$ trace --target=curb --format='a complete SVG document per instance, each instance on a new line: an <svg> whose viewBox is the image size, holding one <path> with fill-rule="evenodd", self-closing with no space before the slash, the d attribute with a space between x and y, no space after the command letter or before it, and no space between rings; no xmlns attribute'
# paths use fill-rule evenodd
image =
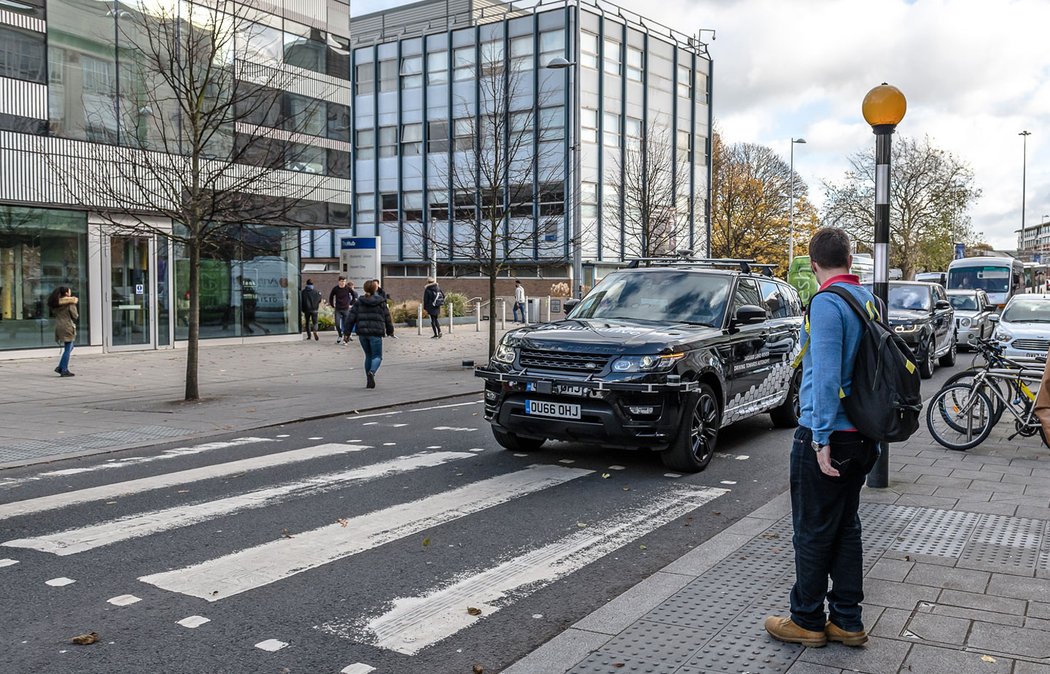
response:
<svg viewBox="0 0 1050 674"><path fill-rule="evenodd" d="M790 494L785 491L673 562L593 612L506 669L502 670L503 674L564 674L614 637L717 564L731 555L757 535L791 513Z"/></svg>

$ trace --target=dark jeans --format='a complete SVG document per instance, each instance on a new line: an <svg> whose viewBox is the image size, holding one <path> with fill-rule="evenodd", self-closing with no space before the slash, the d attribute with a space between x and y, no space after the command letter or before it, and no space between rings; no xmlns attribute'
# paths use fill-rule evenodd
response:
<svg viewBox="0 0 1050 674"><path fill-rule="evenodd" d="M519 302L515 302L512 309L513 316L513 320L517 323L519 313L520 311L521 318L521 322L526 322L526 308L524 303Z"/></svg>
<svg viewBox="0 0 1050 674"><path fill-rule="evenodd" d="M815 451L811 448L812 432L800 426L795 434L790 463L790 476L796 573L796 581L790 595L791 619L806 630L823 631L826 623L825 604L826 599L831 621L843 630L860 632L863 628L860 604L863 600L863 561L861 527L858 511L861 488L878 452L876 444L858 433L836 432L831 435L832 463L842 475L832 479L821 472ZM828 590L829 576L832 582L832 590Z"/></svg>
<svg viewBox="0 0 1050 674"><path fill-rule="evenodd" d="M436 314L429 314L431 326L435 336L441 334L441 328L439 320L439 314L435 313Z"/></svg>
<svg viewBox="0 0 1050 674"><path fill-rule="evenodd" d="M364 367L367 372L375 373L379 369L382 359L382 337L368 337L359 335L359 340L364 353Z"/></svg>
<svg viewBox="0 0 1050 674"><path fill-rule="evenodd" d="M60 373L68 371L69 360L74 346L74 342L63 342L63 349L58 368Z"/></svg>
<svg viewBox="0 0 1050 674"><path fill-rule="evenodd" d="M339 337L350 336L352 327L349 322L350 309L346 309L344 310L335 310L335 322L337 333Z"/></svg>

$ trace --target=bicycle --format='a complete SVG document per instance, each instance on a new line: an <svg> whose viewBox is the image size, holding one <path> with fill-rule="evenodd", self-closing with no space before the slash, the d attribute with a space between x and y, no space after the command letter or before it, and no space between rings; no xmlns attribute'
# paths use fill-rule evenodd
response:
<svg viewBox="0 0 1050 674"><path fill-rule="evenodd" d="M971 383L977 371L995 368L1001 369L1024 370L1031 369L1024 363L1003 356L1004 347L996 341L977 338L971 338L969 344L976 351L970 368L947 379L941 389L962 382ZM999 422L1005 409L1001 399L1013 396L1014 400L1018 401L1026 396L1023 390L1014 381L1013 386L1001 387L1001 380L987 379L983 382L985 387L998 386L1003 396L996 396L990 391L986 389L984 391L993 405L993 425ZM981 356L984 360L984 365L977 365L977 358Z"/></svg>
<svg viewBox="0 0 1050 674"><path fill-rule="evenodd" d="M1036 396L1029 384L1039 384L1043 371L1021 368L997 368L990 365L974 372L972 382L947 384L933 397L927 408L926 422L932 437L941 445L952 450L963 451L978 445L985 440L1004 412L1008 410L1014 418L1015 431L1008 439L1012 440L1015 436L1032 437L1038 433L1046 446L1050 448L1050 442L1034 413ZM1021 398L1009 397L1004 390L1021 392ZM1001 408L997 417L996 406Z"/></svg>

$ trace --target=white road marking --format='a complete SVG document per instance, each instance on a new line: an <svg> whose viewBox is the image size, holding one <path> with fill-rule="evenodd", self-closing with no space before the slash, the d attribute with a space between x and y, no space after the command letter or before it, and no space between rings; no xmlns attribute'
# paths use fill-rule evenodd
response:
<svg viewBox="0 0 1050 674"><path fill-rule="evenodd" d="M750 458L749 455L737 455L736 457L735 455L735 460L747 460Z"/></svg>
<svg viewBox="0 0 1050 674"><path fill-rule="evenodd" d="M61 587L69 585L75 583L76 581L72 579L65 577L60 577L58 578L52 579L45 581L45 584L54 587Z"/></svg>
<svg viewBox="0 0 1050 674"><path fill-rule="evenodd" d="M620 465L612 465L608 467L609 470L613 470L620 471L625 470L625 467Z"/></svg>
<svg viewBox="0 0 1050 674"><path fill-rule="evenodd" d="M286 438L291 436L288 434L282 434L275 436L278 438Z"/></svg>
<svg viewBox="0 0 1050 674"><path fill-rule="evenodd" d="M736 481L724 480L723 479L720 483L724 485L736 485L737 483Z"/></svg>
<svg viewBox="0 0 1050 674"><path fill-rule="evenodd" d="M438 426L432 430L441 431L466 432L472 432L477 430L477 428L465 427L460 427Z"/></svg>
<svg viewBox="0 0 1050 674"><path fill-rule="evenodd" d="M571 464L575 463L575 460L569 459L563 459L559 460L559 463L566 464Z"/></svg>
<svg viewBox="0 0 1050 674"><path fill-rule="evenodd" d="M390 424L391 427L395 428L399 428L408 426L408 424L404 423L400 423L396 424Z"/></svg>
<svg viewBox="0 0 1050 674"><path fill-rule="evenodd" d="M325 438L318 436L314 436L316 437L309 437L308 440L313 441L323 440Z"/></svg>
<svg viewBox="0 0 1050 674"><path fill-rule="evenodd" d="M194 629L206 623L210 622L210 619L201 616L193 615L176 622L180 625L192 629Z"/></svg>
<svg viewBox="0 0 1050 674"><path fill-rule="evenodd" d="M642 507L633 509L530 552L516 555L504 563L441 586L421 596L395 599L389 610L360 627L360 621L349 620L323 624L320 629L328 633L353 639L405 654L412 655L498 611L513 599L527 595L589 564L726 493L724 489L683 487L668 490ZM481 614L476 616L467 612L468 607L481 608Z"/></svg>
<svg viewBox="0 0 1050 674"><path fill-rule="evenodd" d="M0 482L0 487L7 487L51 477L61 477L125 467L207 452L219 449L263 442L275 442L268 438L246 437L220 442L211 442L193 446L168 449L156 455L131 457L120 459L110 459L103 463L91 466L62 469L43 472L37 475L20 478L8 478Z"/></svg>
<svg viewBox="0 0 1050 674"><path fill-rule="evenodd" d="M375 668L362 663L355 663L340 670L340 674L368 674L371 672L375 671Z"/></svg>
<svg viewBox="0 0 1050 674"><path fill-rule="evenodd" d="M288 646L288 643L273 639L267 639L254 645L255 647L265 651L274 652L284 648Z"/></svg>
<svg viewBox="0 0 1050 674"><path fill-rule="evenodd" d="M383 446L394 446L398 443L394 442L387 442L383 443Z"/></svg>
<svg viewBox="0 0 1050 674"><path fill-rule="evenodd" d="M3 559L0 559L0 567L5 567L14 565L19 563L19 561L14 559L7 558Z"/></svg>
<svg viewBox="0 0 1050 674"><path fill-rule="evenodd" d="M681 474L673 473L666 473L665 472L664 477L673 478L679 478L683 476Z"/></svg>
<svg viewBox="0 0 1050 674"><path fill-rule="evenodd" d="M79 553L125 540L192 525L245 510L267 506L290 497L300 497L320 493L349 484L391 476L475 456L468 452L436 452L415 454L353 469L323 474L304 479L225 498L146 512L88 526L70 529L37 537L6 541L2 545L9 547L26 548L63 556Z"/></svg>
<svg viewBox="0 0 1050 674"><path fill-rule="evenodd" d="M299 449L148 477L30 499L0 505L0 519L57 509L64 507L195 482L199 480L238 474L243 472L269 468L318 458L365 450L365 446L338 444L325 444Z"/></svg>
<svg viewBox="0 0 1050 674"><path fill-rule="evenodd" d="M480 453L486 451L485 448L472 448L467 451L469 451L475 453Z"/></svg>
<svg viewBox="0 0 1050 674"><path fill-rule="evenodd" d="M514 453L514 456L517 457L527 457L530 455L526 453Z"/></svg>
<svg viewBox="0 0 1050 674"><path fill-rule="evenodd" d="M439 449L443 446L429 446L425 448L431 450L435 449Z"/></svg>
<svg viewBox="0 0 1050 674"><path fill-rule="evenodd" d="M513 473L497 476L411 502L401 504L327 525L190 566L140 577L140 581L171 591L215 601L273 583L296 574L369 550L384 544L591 473L587 470L537 465Z"/></svg>
<svg viewBox="0 0 1050 674"><path fill-rule="evenodd" d="M371 418L379 418L400 415L406 413L421 412L453 408L481 404L481 400L461 403L433 406L408 410L366 414L362 415L355 415L347 416L346 419L351 420L357 420Z"/></svg>
<svg viewBox="0 0 1050 674"><path fill-rule="evenodd" d="M124 595L117 596L107 600L107 603L117 606L127 606L141 601L142 599L130 594L126 594Z"/></svg>

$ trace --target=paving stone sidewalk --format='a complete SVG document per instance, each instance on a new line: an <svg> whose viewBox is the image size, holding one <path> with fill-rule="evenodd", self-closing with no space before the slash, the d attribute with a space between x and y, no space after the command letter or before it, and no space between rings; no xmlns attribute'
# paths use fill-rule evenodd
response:
<svg viewBox="0 0 1050 674"><path fill-rule="evenodd" d="M865 647L849 648L834 643L818 650L780 643L767 636L762 626L766 615L785 613L794 577L790 501L785 493L590 615L507 670L504 674L715 674L843 674L850 671L871 674L1050 674L1050 451L1036 438L1007 440L1008 427L1003 423L983 445L968 452L952 452L932 443L923 430L911 442L892 446L890 488L864 491L861 510L865 551L865 620L871 639Z"/></svg>
<svg viewBox="0 0 1050 674"><path fill-rule="evenodd" d="M85 355L74 352L71 368L77 376L62 379L53 372L58 350L46 350L39 359L0 361L0 468L218 434L311 418L447 397L481 390L480 383L462 361L483 361L487 352L487 332L476 332L473 325L459 327L439 341L417 335L414 327L398 330L398 339L384 340L384 356L376 390L365 390L362 369L363 354L357 342L337 347L334 333L325 333L317 343L292 336L288 341L223 346L203 344L199 365L201 402L183 403L186 350L182 349Z"/></svg>

